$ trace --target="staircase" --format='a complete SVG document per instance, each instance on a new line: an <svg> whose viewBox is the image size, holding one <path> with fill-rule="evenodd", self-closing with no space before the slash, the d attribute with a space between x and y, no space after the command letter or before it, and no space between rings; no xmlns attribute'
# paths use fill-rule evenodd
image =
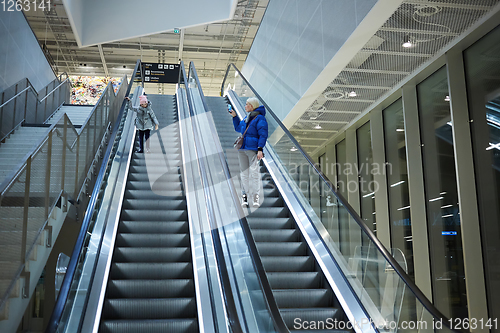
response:
<svg viewBox="0 0 500 333"><path fill-rule="evenodd" d="M59 119L62 114L66 113L71 122L76 128L80 128L85 122L92 111L94 107L93 105L89 106L83 105L69 105L65 104L57 110L52 115L45 123L48 124L52 124Z"/></svg>
<svg viewBox="0 0 500 333"><path fill-rule="evenodd" d="M252 208L250 198L247 219L283 320L292 332L301 332L300 328L316 328L315 332L331 332L331 330L321 329L321 321L326 323L327 319L348 322L346 317L336 298L312 255L297 226L294 219L285 204L265 167L261 165L261 172L264 192L260 194L264 199L260 207L256 209ZM212 112L223 150L224 150L231 174L238 193L240 186L238 179L239 167L237 152L233 147L234 140L239 135L234 129L231 116L227 113L227 101L221 97L206 97L208 108ZM306 327L298 324L306 322L310 323ZM312 322L316 323L314 327L310 326ZM301 321L295 321L297 317Z"/></svg>
<svg viewBox="0 0 500 333"><path fill-rule="evenodd" d="M163 332L198 332L197 309L194 284L186 201L182 183L181 170L181 154L175 96L148 95L159 122L161 135L152 131L150 154L133 152L124 198L101 319L99 332L113 333L146 332L150 333ZM150 177L158 178L151 189ZM171 167L164 171L165 159ZM134 147L138 148L137 140Z"/></svg>

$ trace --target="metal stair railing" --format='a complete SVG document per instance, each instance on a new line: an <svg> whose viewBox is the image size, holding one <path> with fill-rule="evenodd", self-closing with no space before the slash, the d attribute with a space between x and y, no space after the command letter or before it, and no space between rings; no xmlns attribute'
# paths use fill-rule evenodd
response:
<svg viewBox="0 0 500 333"><path fill-rule="evenodd" d="M85 204L88 198L83 197L85 189L96 181L93 173L101 154L101 147L106 144L106 138L111 125L115 122L125 91L127 84L123 84L115 95L112 83L108 83L101 97L78 133L65 113L48 128L48 132L18 164L0 185L0 245L7 246L7 250L3 254L14 263L9 269L4 269L2 279L11 281L10 286L0 289L0 313L6 305L10 295L14 289L19 278L28 276L27 265L36 246L40 242L43 232L47 230L50 243L45 245L52 246L51 228L49 222L56 205L66 212L68 200L74 204L79 202ZM66 85L67 79L42 98L42 103L48 96L61 95L55 91ZM25 278L23 297L28 297L29 285L29 278ZM14 234L18 239L15 243L11 242ZM123 83L127 83L126 76L122 79Z"/></svg>
<svg viewBox="0 0 500 333"><path fill-rule="evenodd" d="M71 89L69 77L65 72L41 90L38 93L27 77L19 82L3 91L0 98L0 142L2 142L17 128L23 123L43 124L61 104L70 102L70 95Z"/></svg>
<svg viewBox="0 0 500 333"><path fill-rule="evenodd" d="M114 114L107 119L116 119L109 128L111 132L107 140L110 143L105 147L105 151L99 171L93 185L87 188L92 188L92 192L88 197L89 202L86 209L82 223L59 293L45 332L49 333L66 331L65 330L76 321L76 326L80 326L83 313L78 313L78 318L72 318L72 309L77 295L82 297L82 293L77 291L81 283L83 266L89 254L88 250L90 239L95 232L97 213L101 206L102 197L104 194L103 187L107 186L109 173L115 155L117 150L117 143L120 141L126 106L124 98L130 93L131 88L135 83L135 75L140 67L140 60L138 60L134 69L131 80L128 84L125 76L118 92L112 102L102 104L103 107L107 106L113 109ZM95 120L91 115L83 126L87 127L87 124L95 124ZM111 81L106 88L110 88L109 92L113 91ZM83 294L86 303L88 295ZM84 133L83 129L80 133ZM70 329L74 329L72 325Z"/></svg>

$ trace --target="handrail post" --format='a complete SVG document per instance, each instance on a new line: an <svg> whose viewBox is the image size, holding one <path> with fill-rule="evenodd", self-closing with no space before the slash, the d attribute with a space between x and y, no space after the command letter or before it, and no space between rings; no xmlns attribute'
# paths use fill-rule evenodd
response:
<svg viewBox="0 0 500 333"><path fill-rule="evenodd" d="M16 116L17 100L17 96L14 100L13 112L12 123L12 128L15 128L16 124ZM15 88L14 97L18 92L18 83L16 83Z"/></svg>
<svg viewBox="0 0 500 333"><path fill-rule="evenodd" d="M43 119L46 119L47 115L46 116L47 110L47 99L45 98L44 101L44 110L43 115L44 115ZM45 97L47 96L48 92L48 86L46 86L45 89L45 94L44 98Z"/></svg>
<svg viewBox="0 0 500 333"><path fill-rule="evenodd" d="M73 196L73 198L76 202L78 189L79 179L79 158L80 142L80 135L78 135L76 145L76 149L75 164L76 162L75 169L75 184Z"/></svg>
<svg viewBox="0 0 500 333"><path fill-rule="evenodd" d="M21 262L24 264L27 260L26 256L27 238L28 217L29 211L29 201L30 187L31 169L32 155L27 160L26 164L25 179L24 207L23 214L23 225L22 229L21 250Z"/></svg>
<svg viewBox="0 0 500 333"><path fill-rule="evenodd" d="M52 144L53 135L53 131L50 131L49 134L48 142L47 157L47 164L45 178L45 216L44 214L46 221L48 218L49 213L50 197L50 184L51 166Z"/></svg>
<svg viewBox="0 0 500 333"><path fill-rule="evenodd" d="M28 98L28 92L30 91L26 90L25 95L24 111L24 115L23 118L26 123L27 110ZM29 87L29 82L27 77L26 80L26 87Z"/></svg>
<svg viewBox="0 0 500 333"><path fill-rule="evenodd" d="M65 185L65 175L66 169L65 171L66 164L65 166L66 160L66 154L67 134L67 122L68 120L67 115L64 115L64 120L63 137L62 142L63 140L62 149L62 162L61 169L62 167L61 174L61 190L64 191Z"/></svg>

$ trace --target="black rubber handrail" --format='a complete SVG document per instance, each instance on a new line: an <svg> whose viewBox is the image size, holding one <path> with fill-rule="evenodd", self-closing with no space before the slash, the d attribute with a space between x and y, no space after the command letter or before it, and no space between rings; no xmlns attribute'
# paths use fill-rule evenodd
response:
<svg viewBox="0 0 500 333"><path fill-rule="evenodd" d="M289 332L288 328L282 318L274 296L263 265L254 240L247 220L242 211L238 197L238 193L234 187L234 184L230 181L231 177L227 161L223 155L224 154L219 154L219 158L223 167L223 170L230 189L235 206L239 212L238 216L242 216L239 221L243 231L244 236L248 246L250 255L255 268L260 285L263 291L268 309L270 311L274 326L277 331L283 333ZM202 100L206 112L208 112L208 106L199 81L193 61L190 66L192 69ZM220 141L217 135L217 131L213 122L209 121L209 125L218 151L223 151Z"/></svg>
<svg viewBox="0 0 500 333"><path fill-rule="evenodd" d="M446 327L455 332L460 332L449 327L449 319L440 312L429 300L401 267L379 240L368 226L363 222L361 218L343 196L335 190L332 184L324 174L317 166L281 121L248 81L235 65L232 62L228 67L221 88L221 96L223 96L225 83L229 72L232 66L241 78L265 107L267 113L271 115L286 135L315 171L336 197L370 240L377 248L394 270L400 277L406 285L429 313L435 318L442 319Z"/></svg>
<svg viewBox="0 0 500 333"><path fill-rule="evenodd" d="M56 302L55 306L46 329L44 333L55 333L58 327L70 290L71 286L76 270L78 264L78 260L81 253L87 232L97 201L100 190L106 171L108 162L112 151L113 145L120 123L119 119L122 117L125 107L125 101L123 101L119 112L115 121L112 132L109 139L109 143L102 161L98 176L97 177L89 203L86 210L80 231L71 256ZM134 77L133 75L127 89L126 95L129 95L131 88L134 83ZM133 73L134 76L137 71L137 69L140 65L140 60L138 60Z"/></svg>
<svg viewBox="0 0 500 333"><path fill-rule="evenodd" d="M226 262L222 248L221 241L216 229L212 228L211 234L213 241L215 255L219 264L218 269L220 273L221 283L223 294L225 300L227 312L227 316L231 326L232 332L237 333L243 333L235 303L235 301L231 289L230 281L226 266ZM212 224L215 220L215 213L213 210L213 206L212 199L208 191L207 186L208 182L206 169L201 157L199 155L197 162L201 172L203 190L209 217ZM191 93L187 85L188 83L183 62L181 62L180 68L183 81L186 86L186 90L189 113L192 118L195 116L194 111L194 107L192 104ZM197 127L196 123L192 121L193 130L193 134L195 142L195 146L200 147L201 143L200 139L196 131Z"/></svg>

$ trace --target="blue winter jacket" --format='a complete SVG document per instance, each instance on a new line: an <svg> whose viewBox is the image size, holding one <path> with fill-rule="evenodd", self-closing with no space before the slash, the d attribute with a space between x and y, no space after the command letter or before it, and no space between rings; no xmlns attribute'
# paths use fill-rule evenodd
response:
<svg viewBox="0 0 500 333"><path fill-rule="evenodd" d="M260 106L254 110L261 113L249 121L249 127L244 137L244 141L242 147L239 149L253 150L257 151L259 147L260 148L264 148L265 144L268 137L268 125L267 121L265 117L266 111L264 106ZM245 122L246 118L240 121L237 117L233 117L233 124L236 131L242 134L245 132L247 123Z"/></svg>

